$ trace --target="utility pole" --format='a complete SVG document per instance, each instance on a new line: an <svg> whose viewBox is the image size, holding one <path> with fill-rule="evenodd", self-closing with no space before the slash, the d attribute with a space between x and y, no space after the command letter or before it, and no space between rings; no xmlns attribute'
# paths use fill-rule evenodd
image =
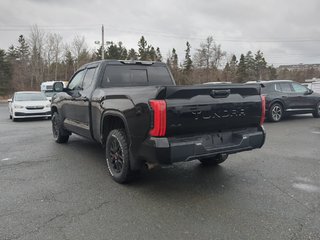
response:
<svg viewBox="0 0 320 240"><path fill-rule="evenodd" d="M101 47L102 45L102 50L101 57L102 55L102 60L104 60L104 26L102 23L102 42Z"/></svg>

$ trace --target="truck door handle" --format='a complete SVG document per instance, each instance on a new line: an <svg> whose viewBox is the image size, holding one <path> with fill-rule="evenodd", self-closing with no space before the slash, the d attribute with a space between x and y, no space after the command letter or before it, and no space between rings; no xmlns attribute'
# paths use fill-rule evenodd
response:
<svg viewBox="0 0 320 240"><path fill-rule="evenodd" d="M213 98L224 98L229 96L230 94L230 89L226 89L228 90L212 90L210 94Z"/></svg>

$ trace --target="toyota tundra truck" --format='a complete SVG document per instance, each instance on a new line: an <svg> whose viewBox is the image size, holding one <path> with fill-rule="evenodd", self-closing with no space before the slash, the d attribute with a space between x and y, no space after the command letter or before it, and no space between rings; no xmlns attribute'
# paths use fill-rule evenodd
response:
<svg viewBox="0 0 320 240"><path fill-rule="evenodd" d="M222 84L215 84L183 86L177 86L167 66L160 62L107 60L103 60L84 65L73 75L66 88L60 82L56 82L53 87L57 94L53 96L51 105L53 137L57 143L67 143L70 135L74 133L93 140L105 147L105 158L110 175L118 183L128 182L143 166L168 165L178 162L198 160L205 166L219 164L225 161L229 154L261 148L265 141L265 132L263 126L265 115L265 99L260 93L260 85Z"/></svg>

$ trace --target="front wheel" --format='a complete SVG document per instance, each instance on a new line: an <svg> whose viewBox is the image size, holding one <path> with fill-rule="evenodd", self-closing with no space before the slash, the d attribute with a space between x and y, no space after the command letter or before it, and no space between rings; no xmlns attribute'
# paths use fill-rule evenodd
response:
<svg viewBox="0 0 320 240"><path fill-rule="evenodd" d="M220 154L218 155L213 157L200 159L198 160L203 164L201 165L207 166L211 166L218 165L222 163L228 158L228 154Z"/></svg>
<svg viewBox="0 0 320 240"><path fill-rule="evenodd" d="M320 117L320 101L316 106L316 107L313 113L313 117L318 118Z"/></svg>
<svg viewBox="0 0 320 240"><path fill-rule="evenodd" d="M278 103L274 103L270 108L269 112L268 116L269 114L269 120L273 122L278 122L282 119L283 115L283 109L282 105Z"/></svg>
<svg viewBox="0 0 320 240"><path fill-rule="evenodd" d="M69 132L64 129L62 123L61 119L58 113L56 112L54 112L51 119L52 121L52 128L53 136L56 142L59 143L67 143L69 138Z"/></svg>
<svg viewBox="0 0 320 240"><path fill-rule="evenodd" d="M106 160L109 172L114 180L119 183L125 183L131 181L133 176L133 172L130 167L129 148L127 137L123 129L113 129L108 135L106 142Z"/></svg>

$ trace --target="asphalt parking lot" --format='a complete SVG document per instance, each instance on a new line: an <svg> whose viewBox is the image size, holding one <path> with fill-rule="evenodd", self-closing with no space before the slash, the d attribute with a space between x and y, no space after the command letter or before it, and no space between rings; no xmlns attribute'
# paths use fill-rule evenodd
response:
<svg viewBox="0 0 320 240"><path fill-rule="evenodd" d="M60 145L55 143L51 135L51 121L42 119L13 122L9 119L6 103L0 105L0 239L78 239L250 239L320 239L320 119L314 119L312 115L294 116L277 124L266 123L267 139L265 146L261 149L233 155L221 166L208 168L203 167L196 161L174 165L174 167L143 172L140 178L134 183L127 185L119 185L109 177L104 159L103 149L94 142L72 135L68 144Z"/></svg>

